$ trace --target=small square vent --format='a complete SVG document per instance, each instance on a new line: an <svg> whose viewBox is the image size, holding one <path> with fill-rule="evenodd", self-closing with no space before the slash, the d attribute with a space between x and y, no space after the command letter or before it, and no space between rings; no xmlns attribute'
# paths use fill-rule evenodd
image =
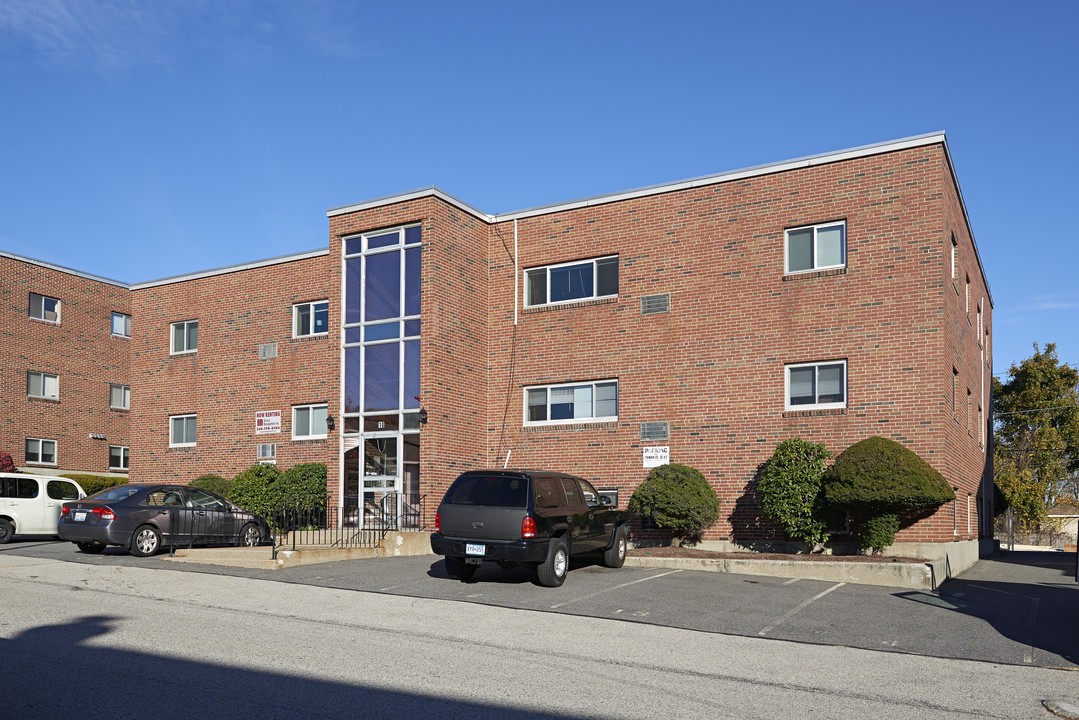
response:
<svg viewBox="0 0 1079 720"><path fill-rule="evenodd" d="M653 422L645 422L640 424L640 440L643 442L669 440L669 421L655 421Z"/></svg>
<svg viewBox="0 0 1079 720"><path fill-rule="evenodd" d="M670 312L670 296L668 292L663 294L646 296L641 297L641 314L644 315Z"/></svg>
<svg viewBox="0 0 1079 720"><path fill-rule="evenodd" d="M262 344L258 346L260 360L265 360L277 358L277 342L272 343Z"/></svg>

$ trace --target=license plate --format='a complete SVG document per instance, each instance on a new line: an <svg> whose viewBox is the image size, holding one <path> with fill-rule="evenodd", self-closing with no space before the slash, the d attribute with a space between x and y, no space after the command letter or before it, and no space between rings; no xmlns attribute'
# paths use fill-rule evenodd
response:
<svg viewBox="0 0 1079 720"><path fill-rule="evenodd" d="M469 555L481 555L481 556L485 554L485 546L481 544L466 544L466 554Z"/></svg>
<svg viewBox="0 0 1079 720"><path fill-rule="evenodd" d="M87 513L85 512L80 512L78 511L74 513L74 521L81 522L85 520Z"/></svg>

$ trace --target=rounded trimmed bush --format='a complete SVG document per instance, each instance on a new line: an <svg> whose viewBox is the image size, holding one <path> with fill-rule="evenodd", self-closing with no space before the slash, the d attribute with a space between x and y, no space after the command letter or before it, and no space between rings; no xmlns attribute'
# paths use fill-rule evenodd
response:
<svg viewBox="0 0 1079 720"><path fill-rule="evenodd" d="M226 498L244 509L264 514L278 509L281 503L281 487L278 482L282 474L275 465L265 464L256 464L241 472L234 478Z"/></svg>
<svg viewBox="0 0 1079 720"><path fill-rule="evenodd" d="M679 545L693 544L699 541L703 532L718 520L720 501L714 489L699 471L689 466L678 464L668 464L653 469L646 480L633 492L628 504L628 510L650 519L660 528L669 529L673 536L680 539Z"/></svg>
<svg viewBox="0 0 1079 720"><path fill-rule="evenodd" d="M810 544L816 549L829 539L828 526L820 494L825 465L831 454L823 445L795 437L779 443L774 454L763 466L757 488L760 508L764 516L781 524L790 537Z"/></svg>
<svg viewBox="0 0 1079 720"><path fill-rule="evenodd" d="M232 481L215 474L204 474L190 483L191 486L203 489L227 497Z"/></svg>
<svg viewBox="0 0 1079 720"><path fill-rule="evenodd" d="M912 451L897 442L881 437L871 437L854 444L838 455L833 465L825 471L822 488L825 500L830 504L866 517L934 508L955 499L955 493L941 474Z"/></svg>

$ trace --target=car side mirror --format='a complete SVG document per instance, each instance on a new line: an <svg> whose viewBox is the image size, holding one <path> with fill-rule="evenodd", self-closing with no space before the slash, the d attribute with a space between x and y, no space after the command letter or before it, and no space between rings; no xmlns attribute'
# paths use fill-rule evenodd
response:
<svg viewBox="0 0 1079 720"><path fill-rule="evenodd" d="M605 495L600 495L600 505L604 506L608 506L613 505L613 500L609 496Z"/></svg>

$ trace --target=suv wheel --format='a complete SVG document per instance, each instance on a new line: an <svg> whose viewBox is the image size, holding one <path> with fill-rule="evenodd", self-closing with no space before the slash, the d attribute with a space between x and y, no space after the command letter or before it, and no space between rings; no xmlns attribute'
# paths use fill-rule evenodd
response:
<svg viewBox="0 0 1079 720"><path fill-rule="evenodd" d="M4 519L0 519L0 545L9 542L12 538L14 534L14 528L8 520Z"/></svg>
<svg viewBox="0 0 1079 720"><path fill-rule="evenodd" d="M628 546L628 535L626 526L622 525L616 529L614 540L611 547L604 551L604 564L610 568L619 568L623 566L627 554Z"/></svg>
<svg viewBox="0 0 1079 720"><path fill-rule="evenodd" d="M445 560L446 569L450 577L464 581L470 580L475 573L478 566L468 564L458 558L446 557Z"/></svg>
<svg viewBox="0 0 1079 720"><path fill-rule="evenodd" d="M560 537L551 540L546 560L536 568L540 584L549 587L558 587L562 585L568 572L569 560L569 553L567 544L564 538Z"/></svg>

